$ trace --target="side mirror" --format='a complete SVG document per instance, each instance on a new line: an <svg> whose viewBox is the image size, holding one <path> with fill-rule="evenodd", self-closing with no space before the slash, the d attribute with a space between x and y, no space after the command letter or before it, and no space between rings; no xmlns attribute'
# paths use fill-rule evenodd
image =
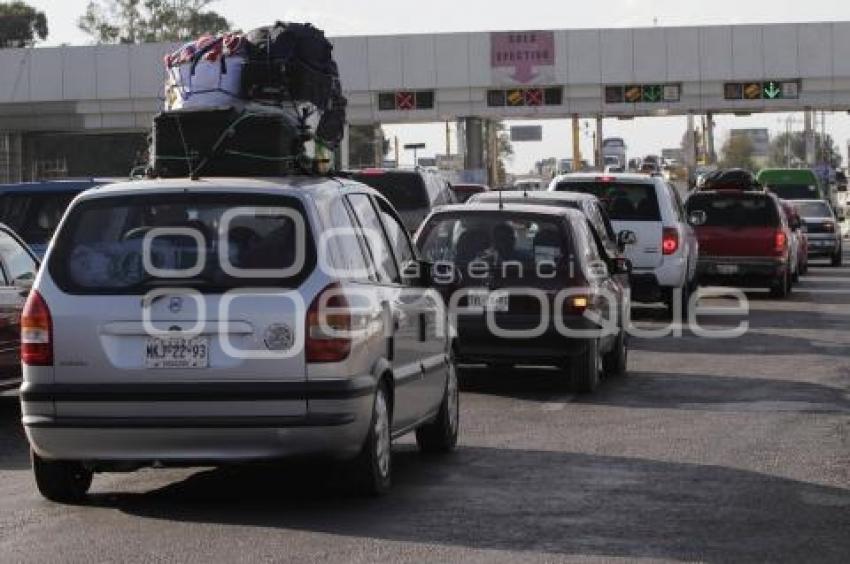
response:
<svg viewBox="0 0 850 564"><path fill-rule="evenodd" d="M789 226L792 230L796 231L801 229L802 227L802 223L800 219L798 218L794 218L789 222Z"/></svg>
<svg viewBox="0 0 850 564"><path fill-rule="evenodd" d="M438 262L431 265L423 262L427 267L427 281L426 285L432 287L445 287L462 283L463 277L461 271L453 263L447 262Z"/></svg>
<svg viewBox="0 0 850 564"><path fill-rule="evenodd" d="M700 210L696 210L691 212L688 218L688 221L690 225L698 227L704 225L707 221L707 215L705 211Z"/></svg>
<svg viewBox="0 0 850 564"><path fill-rule="evenodd" d="M846 212L845 208L841 207L840 207L836 210L836 214L838 222L843 222L847 220Z"/></svg>
<svg viewBox="0 0 850 564"><path fill-rule="evenodd" d="M619 232L617 238L617 242L619 247L622 252L627 246L636 244L638 240L635 232L627 230Z"/></svg>
<svg viewBox="0 0 850 564"><path fill-rule="evenodd" d="M614 273L624 275L631 275L633 271L633 265L632 261L624 257L619 257L614 260Z"/></svg>

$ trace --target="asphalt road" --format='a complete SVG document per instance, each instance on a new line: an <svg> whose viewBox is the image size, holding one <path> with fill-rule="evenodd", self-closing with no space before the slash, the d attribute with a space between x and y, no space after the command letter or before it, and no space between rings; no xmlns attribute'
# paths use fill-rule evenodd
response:
<svg viewBox="0 0 850 564"><path fill-rule="evenodd" d="M395 489L382 499L360 499L346 494L337 475L306 467L175 470L157 470L96 476L90 503L73 507L52 504L39 498L32 483L16 403L7 400L0 407L0 562L243 562L276 561L399 562L452 561L484 562L637 559L655 560L845 562L850 558L850 268L815 267L789 300L778 302L753 294L748 335L729 342L692 337L634 341L628 378L606 382L600 392L587 398L570 396L556 372L529 369L494 375L478 368L464 372L461 445L453 456L428 457L418 454L409 439L395 445ZM649 309L638 314L643 326L661 326L661 317Z"/></svg>

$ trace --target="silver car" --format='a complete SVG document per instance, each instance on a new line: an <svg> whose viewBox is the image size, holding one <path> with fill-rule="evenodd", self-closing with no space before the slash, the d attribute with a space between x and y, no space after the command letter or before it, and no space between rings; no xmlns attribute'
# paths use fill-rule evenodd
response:
<svg viewBox="0 0 850 564"><path fill-rule="evenodd" d="M86 494L95 472L159 465L189 466L312 455L351 460L352 478L370 493L383 493L391 483L391 440L412 431L424 451L448 451L456 445L458 429L458 390L451 344L444 327L442 303L427 288L430 276L419 259L395 210L376 191L355 182L323 178L158 180L113 185L84 193L73 202L52 241L22 315L22 410L38 488L45 497L58 501L76 501Z"/></svg>

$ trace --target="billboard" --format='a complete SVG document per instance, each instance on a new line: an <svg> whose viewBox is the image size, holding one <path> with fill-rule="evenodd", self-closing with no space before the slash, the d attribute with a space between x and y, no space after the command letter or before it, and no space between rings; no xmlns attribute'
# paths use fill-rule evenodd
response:
<svg viewBox="0 0 850 564"><path fill-rule="evenodd" d="M494 84L504 85L553 84L556 80L555 66L556 62L555 35L553 31L515 31L513 32L494 32L490 34L491 48L491 68Z"/></svg>

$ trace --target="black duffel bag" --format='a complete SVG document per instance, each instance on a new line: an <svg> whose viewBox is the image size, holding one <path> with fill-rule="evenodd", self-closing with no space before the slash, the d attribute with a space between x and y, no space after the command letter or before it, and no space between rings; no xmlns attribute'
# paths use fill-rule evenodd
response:
<svg viewBox="0 0 850 564"><path fill-rule="evenodd" d="M284 113L263 113L242 112L229 107L206 109L189 109L163 112L154 117L151 148L152 172L154 176L169 178L199 175L216 177L227 176L276 176L290 173L297 165L303 146L296 121Z"/></svg>
<svg viewBox="0 0 850 564"><path fill-rule="evenodd" d="M285 101L310 102L322 111L330 109L336 96L341 96L338 67L332 57L333 47L322 31L309 24L303 24L278 22L272 26L262 27L248 32L245 37L249 50L249 56L242 73L243 91L249 99L279 103Z"/></svg>

